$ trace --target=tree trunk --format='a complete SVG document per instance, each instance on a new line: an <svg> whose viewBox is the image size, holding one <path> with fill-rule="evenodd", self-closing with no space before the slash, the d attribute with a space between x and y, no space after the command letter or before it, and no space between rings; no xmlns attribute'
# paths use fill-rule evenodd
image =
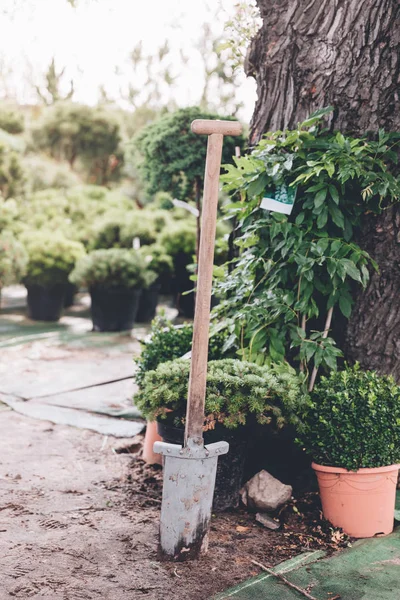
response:
<svg viewBox="0 0 400 600"><path fill-rule="evenodd" d="M256 142L265 131L294 127L313 111L324 106L333 105L336 110L332 118L332 126L348 133L357 133L376 130L380 127L390 130L400 130L400 106L399 89L400 67L400 3L396 0L257 0L264 23L252 43L246 61L246 73L256 78L258 97L251 125L251 143Z"/></svg>
<svg viewBox="0 0 400 600"><path fill-rule="evenodd" d="M316 109L331 105L335 108L329 126L350 134L358 135L383 128L389 131L400 131L400 4L398 0L257 0L263 20L263 25L251 44L246 61L246 73L256 78L258 95L251 126L250 143L255 144L266 131L294 127ZM363 367L393 374L400 382L400 208L393 207L377 218L367 218L359 242L377 262L381 271L373 274L368 289L358 294L346 335L346 357L351 360L359 360Z"/></svg>

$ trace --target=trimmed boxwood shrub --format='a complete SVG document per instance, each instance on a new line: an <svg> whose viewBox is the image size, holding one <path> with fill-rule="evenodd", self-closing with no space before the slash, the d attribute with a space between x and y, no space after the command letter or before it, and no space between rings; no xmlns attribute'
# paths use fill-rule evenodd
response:
<svg viewBox="0 0 400 600"><path fill-rule="evenodd" d="M327 466L334 466L354 470L395 464L400 462L400 388L392 377L379 375L372 371L363 371L357 365L342 371L333 372L327 377L322 377L306 404L306 409L302 416L302 425L299 435L299 442L317 463Z"/></svg>
<svg viewBox="0 0 400 600"><path fill-rule="evenodd" d="M20 281L25 274L27 263L27 255L24 246L15 237L10 231L0 231L0 289L5 286Z"/></svg>
<svg viewBox="0 0 400 600"><path fill-rule="evenodd" d="M28 254L28 261L26 275L22 281L27 285L40 285L45 287L60 284L67 284L69 275L74 268L77 261L83 257L85 253L84 247L81 243L68 240L59 235L48 232L41 233L35 232L24 236L23 240Z"/></svg>
<svg viewBox="0 0 400 600"><path fill-rule="evenodd" d="M113 248L115 249L106 249L96 250L83 257L77 264L70 276L71 283L79 286L111 288L119 287L132 288L140 288L147 287L156 279L156 274L148 269L146 264L140 252L133 250Z"/></svg>
<svg viewBox="0 0 400 600"><path fill-rule="evenodd" d="M146 372L156 369L159 364L182 357L191 350L193 333L193 323L185 323L181 325L175 325L169 320L162 316L158 316L153 320L150 335L146 340L141 342L142 346L142 353L134 360L137 366L137 370L134 375L136 383L140 386ZM217 331L210 335L208 350L208 358L210 361L230 357L235 353L236 348L232 346L228 354L222 351L227 335L224 331Z"/></svg>
<svg viewBox="0 0 400 600"><path fill-rule="evenodd" d="M214 429L217 423L231 429L249 424L255 420L260 424L269 426L275 430L282 429L287 423L298 424L297 414L301 411L305 400L300 379L290 367L277 369L233 359L223 359L209 362L208 367L206 397L204 430ZM135 395L135 404L148 420L163 419L173 420L175 426L182 426L185 420L190 364L189 360L178 359L161 364L154 370L148 372L144 375L139 393Z"/></svg>

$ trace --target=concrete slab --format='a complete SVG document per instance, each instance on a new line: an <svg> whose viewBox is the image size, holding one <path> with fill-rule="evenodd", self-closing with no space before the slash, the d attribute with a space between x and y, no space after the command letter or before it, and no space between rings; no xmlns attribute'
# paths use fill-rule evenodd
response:
<svg viewBox="0 0 400 600"><path fill-rule="evenodd" d="M55 406L65 407L122 418L140 418L140 413L133 403L132 399L137 389L132 378L121 381L92 387L86 389L63 393L54 395L37 400L34 399L29 402L39 402Z"/></svg>
<svg viewBox="0 0 400 600"><path fill-rule="evenodd" d="M122 438L128 438L133 437L142 431L146 423L142 420L128 420L99 415L75 409L54 406L37 402L28 402L17 399L11 396L1 395L0 400L15 411L26 416L36 419L45 421L49 421L55 424L72 426L82 429L86 429L97 432L101 434Z"/></svg>

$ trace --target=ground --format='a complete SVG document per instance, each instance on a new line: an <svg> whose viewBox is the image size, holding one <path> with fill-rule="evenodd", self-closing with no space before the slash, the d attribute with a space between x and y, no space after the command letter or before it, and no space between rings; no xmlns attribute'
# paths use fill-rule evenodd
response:
<svg viewBox="0 0 400 600"><path fill-rule="evenodd" d="M278 531L267 530L257 523L254 515L242 509L212 516L209 552L198 561L187 563L159 562L157 557L158 529L162 487L162 468L145 466L141 458L144 423L133 406L132 355L140 351L138 336L147 334L148 328L137 328L129 335L95 334L90 332L86 298L82 297L58 324L40 324L27 321L21 288L3 292L3 310L0 320L0 600L48 598L52 600L210 600L221 591L224 597L247 598L247 590L254 592L250 597L269 597L269 592L258 592L258 581L234 591L222 592L260 573L260 568L253 561L270 567L294 557L308 551L313 559L336 552L350 543L347 537L331 528L322 518L317 493L303 491L275 516L282 523ZM342 595L343 600L355 600L350 596Z"/></svg>
<svg viewBox="0 0 400 600"><path fill-rule="evenodd" d="M260 571L251 561L256 560L273 565L308 548L325 547L317 530L314 541L306 523L292 509L287 528L279 532L270 532L257 525L253 516L241 511L213 516L209 555L198 562L187 564L160 563L157 559L157 539L161 485L161 473L159 468L146 467L136 455L117 451L128 446L140 456L141 436L129 440L102 436L97 433L35 420L6 409L1 411L2 435L0 441L0 599L49 597L53 600L134 600L144 598L151 600L204 600ZM313 507L310 514L317 515Z"/></svg>

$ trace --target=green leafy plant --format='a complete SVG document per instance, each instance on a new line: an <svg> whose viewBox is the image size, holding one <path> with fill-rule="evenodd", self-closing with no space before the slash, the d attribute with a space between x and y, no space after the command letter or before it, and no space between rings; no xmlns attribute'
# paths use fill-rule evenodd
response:
<svg viewBox="0 0 400 600"><path fill-rule="evenodd" d="M17 240L15 236L10 231L4 230L0 232L0 289L3 287L20 281L25 274L27 263L27 255L23 244Z"/></svg>
<svg viewBox="0 0 400 600"><path fill-rule="evenodd" d="M74 268L76 263L83 257L85 253L83 245L78 242L68 240L60 235L49 233L31 232L22 237L28 256L28 262L25 276L23 282L27 285L40 285L46 287L52 286L58 284L64 284L68 283L68 277Z"/></svg>
<svg viewBox="0 0 400 600"><path fill-rule="evenodd" d="M225 318L233 342L239 340L242 358L260 363L288 360L304 371L313 366L310 384L312 388L318 366L333 370L341 353L330 333L334 321L333 310L339 310L346 319L351 313L355 286L367 286L370 269L377 266L355 241L355 236L366 212L378 212L400 198L400 182L393 174L396 161L395 145L400 141L399 135L380 132L375 141L330 133L322 128L322 119L331 109L320 110L292 131L280 131L266 134L249 155L235 159L235 165L225 165L226 172L222 177L225 190L239 199L228 206L228 214L236 217L238 224L236 241L239 257L220 274L215 293L223 299L215 311L216 318ZM292 216L265 211L260 208L261 198L272 197L278 191L297 194Z"/></svg>
<svg viewBox="0 0 400 600"><path fill-rule="evenodd" d="M197 135L192 133L190 127L192 121L196 119L221 119L218 115L208 113L198 107L188 107L165 115L155 122L142 129L137 136L133 139L132 144L128 150L126 160L137 163L141 173L148 186L148 194L154 194L160 191L170 192L174 198L183 200L194 199L201 191L203 184L207 142L206 136ZM226 136L224 140L223 159L227 163L235 153L235 146L243 146L244 138Z"/></svg>
<svg viewBox="0 0 400 600"><path fill-rule="evenodd" d="M278 430L289 423L295 424L299 421L297 415L304 402L301 380L289 366L276 368L265 366L261 367L251 363L233 359L224 359L209 362L208 367L206 397L204 430L213 429L217 423L232 429L249 424L254 420L261 424L268 425ZM157 369L146 373L143 378L140 391L135 397L135 403L145 417L149 420L168 418L181 427L185 420L190 361L179 359L160 364Z"/></svg>
<svg viewBox="0 0 400 600"><path fill-rule="evenodd" d="M24 118L23 114L11 108L4 106L0 106L0 128L10 134L19 134L23 132L25 127L24 122Z"/></svg>
<svg viewBox="0 0 400 600"><path fill-rule="evenodd" d="M113 248L115 249L105 249L95 250L83 257L77 264L70 276L70 282L78 286L83 285L89 288L100 287L105 288L124 287L129 289L134 288L141 288L149 286L155 278L155 274L147 268L145 261L139 252L132 250Z"/></svg>
<svg viewBox="0 0 400 600"><path fill-rule="evenodd" d="M400 462L400 388L391 377L381 376L371 371L363 372L358 365L342 371L333 372L327 377L322 377L306 404L306 408L302 415L298 441L313 458L315 462L323 465L340 467L352 470L396 464Z"/></svg>
<svg viewBox="0 0 400 600"><path fill-rule="evenodd" d="M149 337L142 344L142 351L139 357L134 359L137 369L134 376L136 382L140 387L146 372L156 369L159 364L179 358L191 351L193 332L193 323L185 323L181 325L175 325L163 316L158 316L153 320ZM210 334L208 353L208 360L218 360L225 357L229 357L230 353L224 353L222 350L226 336L224 332L212 326Z"/></svg>
<svg viewBox="0 0 400 600"><path fill-rule="evenodd" d="M136 383L141 386L143 381L144 375L149 371L156 369L159 364L181 357L185 354L190 351L193 332L192 324L187 323L176 327L171 321L162 316L157 316L152 323L150 335L146 340L142 342L142 351L139 357L135 358L135 362L137 369L134 375Z"/></svg>
<svg viewBox="0 0 400 600"><path fill-rule="evenodd" d="M153 244L151 245L141 247L140 251L149 269L157 274L157 278L171 276L173 269L173 262L171 256L167 254L164 248L161 244Z"/></svg>

